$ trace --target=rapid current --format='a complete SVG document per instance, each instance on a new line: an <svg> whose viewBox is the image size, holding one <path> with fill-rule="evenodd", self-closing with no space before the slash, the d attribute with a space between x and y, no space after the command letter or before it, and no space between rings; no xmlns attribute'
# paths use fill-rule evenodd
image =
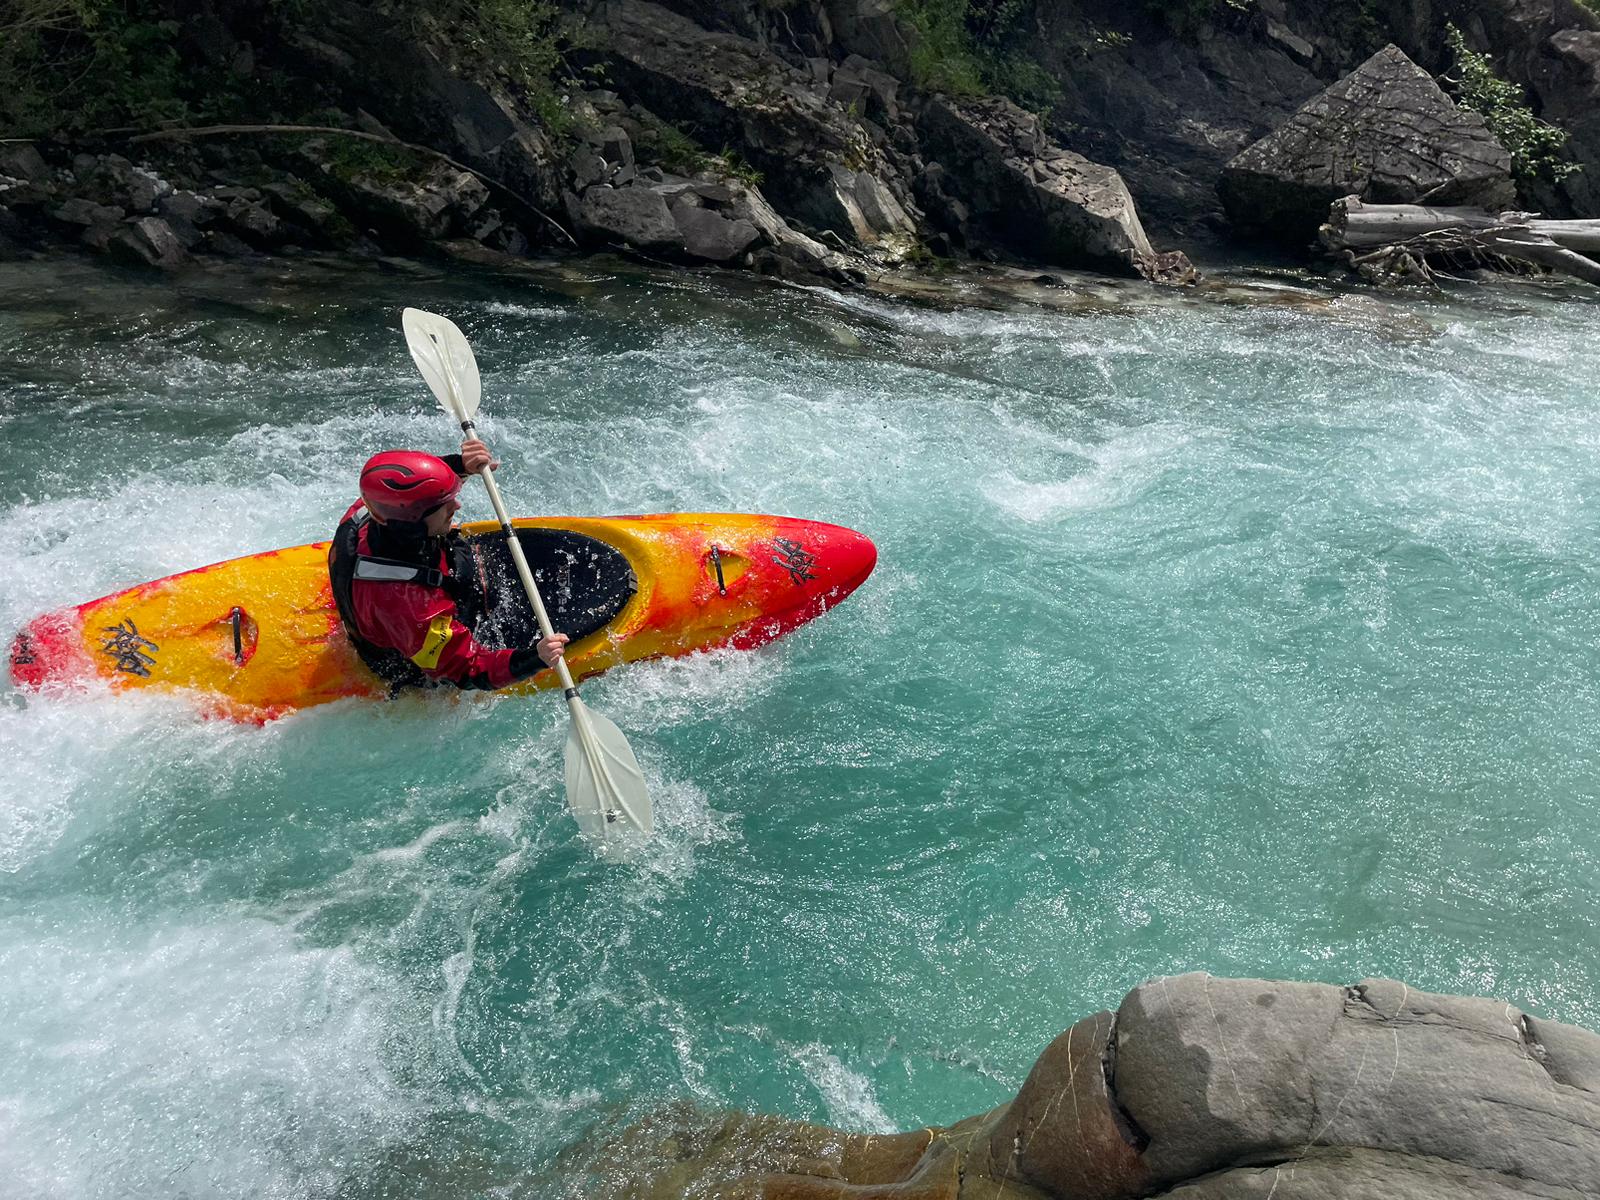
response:
<svg viewBox="0 0 1600 1200"><path fill-rule="evenodd" d="M591 1149L663 1106L772 1113L873 1132L948 1123L1007 1100L1054 1035L1150 976L1191 971L1346 983L1381 974L1430 990L1492 995L1561 1021L1600 1026L1600 303L1574 289L1517 283L1382 300L1301 283L1266 304L1105 285L1084 311L953 311L729 278L582 265L529 274L305 266L162 281L58 263L6 265L0 306L0 642L38 613L212 561L328 537L367 454L396 445L447 451L455 442L404 349L398 311L409 304L450 315L476 347L502 490L521 514L723 510L785 513L848 524L877 541L877 573L837 610L769 648L622 668L588 685L585 698L628 733L656 796L658 837L637 855L610 862L584 843L562 801L563 707L552 697L343 702L256 727L202 719L184 697L0 693L0 1196L19 1197L602 1196Z"/></svg>

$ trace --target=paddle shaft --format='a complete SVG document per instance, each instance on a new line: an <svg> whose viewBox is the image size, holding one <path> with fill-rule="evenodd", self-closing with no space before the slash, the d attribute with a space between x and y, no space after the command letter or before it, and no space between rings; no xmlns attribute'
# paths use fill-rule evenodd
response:
<svg viewBox="0 0 1600 1200"><path fill-rule="evenodd" d="M620 818L647 834L653 823L648 790L630 745L613 723L585 708L564 658L557 658L554 668L563 687L571 721L565 756L568 802L586 833L594 822L602 843L609 837L608 825ZM476 362L461 331L445 318L409 307L401 316L407 344L430 389L468 438L476 437L474 420L482 390ZM481 473L517 571L545 640L556 635L491 470L486 466Z"/></svg>
<svg viewBox="0 0 1600 1200"><path fill-rule="evenodd" d="M543 638L554 637L554 631L539 591L495 481L492 468L486 467L479 473L487 489L494 511L506 535L510 552L518 574L535 613ZM577 689L563 657L557 659L554 665L569 701L577 698ZM463 433L469 437L477 436L474 421L465 420L460 423Z"/></svg>

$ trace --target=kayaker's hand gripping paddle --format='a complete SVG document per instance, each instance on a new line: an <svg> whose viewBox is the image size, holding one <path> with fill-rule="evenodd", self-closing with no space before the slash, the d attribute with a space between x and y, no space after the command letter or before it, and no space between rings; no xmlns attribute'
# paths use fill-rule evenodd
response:
<svg viewBox="0 0 1600 1200"><path fill-rule="evenodd" d="M564 658L554 664L569 707L571 722L565 749L565 778L567 799L582 832L605 843L613 823L623 823L648 835L653 830L653 813L645 782L630 745L613 722L583 705ZM407 307L401 319L408 346L419 370L446 412L469 437L475 434L474 418L481 398L480 374L471 347L456 325L442 316ZM545 638L554 635L550 620L491 471L487 468L480 472L498 520L506 534L512 559Z"/></svg>

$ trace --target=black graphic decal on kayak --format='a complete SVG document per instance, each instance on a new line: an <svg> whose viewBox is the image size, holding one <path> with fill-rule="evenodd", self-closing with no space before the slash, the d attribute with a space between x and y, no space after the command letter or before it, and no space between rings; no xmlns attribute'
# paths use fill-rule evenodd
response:
<svg viewBox="0 0 1600 1200"><path fill-rule="evenodd" d="M101 643L102 651L112 657L117 668L125 672L145 677L150 675L149 667L155 663L153 655L145 651L155 652L160 648L156 644L140 635L132 619L128 618L118 625L105 627L103 631L111 635Z"/></svg>
<svg viewBox="0 0 1600 1200"><path fill-rule="evenodd" d="M11 659L13 666L33 665L37 659L31 637L26 631L21 631L16 635L11 654Z"/></svg>
<svg viewBox="0 0 1600 1200"><path fill-rule="evenodd" d="M787 570L796 586L803 586L804 582L817 578L810 570L816 563L816 557L805 550L802 544L779 536L774 542L783 553L784 558L774 557L771 561Z"/></svg>

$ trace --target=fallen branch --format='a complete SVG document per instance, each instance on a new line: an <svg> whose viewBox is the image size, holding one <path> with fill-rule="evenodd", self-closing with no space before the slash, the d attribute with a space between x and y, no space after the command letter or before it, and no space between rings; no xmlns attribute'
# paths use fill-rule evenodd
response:
<svg viewBox="0 0 1600 1200"><path fill-rule="evenodd" d="M478 179L491 189L504 195L526 211L549 223L576 249L578 242L561 224L509 186L435 149L389 136L340 127L326 126L265 124L261 125L223 125L169 129L146 132L127 138L128 144L209 136L248 134L303 134L344 136L392 146L435 159Z"/></svg>
<svg viewBox="0 0 1600 1200"><path fill-rule="evenodd" d="M1414 273L1432 282L1437 274L1427 260L1468 261L1504 269L1505 263L1523 263L1566 274L1600 287L1600 263L1585 254L1600 251L1600 220L1539 220L1536 214L1509 212L1494 214L1474 208L1434 208L1412 205L1366 205L1353 196L1336 201L1318 235L1323 245L1365 275L1382 279Z"/></svg>

